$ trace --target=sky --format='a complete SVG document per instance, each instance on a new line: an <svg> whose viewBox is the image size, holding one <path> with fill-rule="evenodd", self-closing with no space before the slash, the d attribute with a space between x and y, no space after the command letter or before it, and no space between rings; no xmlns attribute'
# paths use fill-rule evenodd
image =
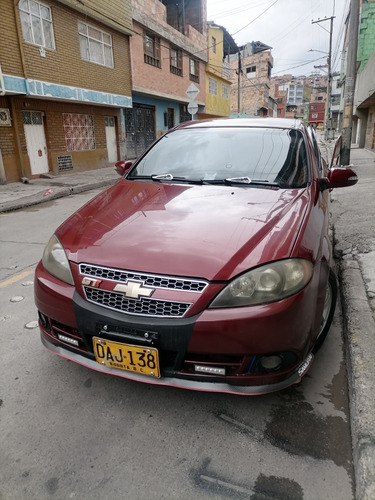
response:
<svg viewBox="0 0 375 500"><path fill-rule="evenodd" d="M253 41L259 41L272 47L272 54L274 61L272 76L291 74L295 76L308 75L315 71L322 75L326 75L328 70L313 68L317 66L327 64L327 56L329 51L330 29L330 20L312 24L312 21L320 20L334 16L332 38L332 71L340 71L340 65L344 28L344 22L349 10L350 0L207 0L207 19L221 25L231 34L238 46Z"/></svg>

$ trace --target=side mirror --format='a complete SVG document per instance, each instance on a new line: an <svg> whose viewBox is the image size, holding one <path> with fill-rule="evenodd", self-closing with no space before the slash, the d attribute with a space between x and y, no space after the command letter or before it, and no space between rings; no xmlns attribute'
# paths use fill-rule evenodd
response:
<svg viewBox="0 0 375 500"><path fill-rule="evenodd" d="M358 182L358 177L356 173L350 168L346 167L337 167L329 170L327 177L321 179L321 186L322 190L326 189L330 189L342 187L346 187L354 185Z"/></svg>
<svg viewBox="0 0 375 500"><path fill-rule="evenodd" d="M115 169L117 173L121 176L122 176L131 168L132 164L132 162L128 160L120 160L115 163Z"/></svg>

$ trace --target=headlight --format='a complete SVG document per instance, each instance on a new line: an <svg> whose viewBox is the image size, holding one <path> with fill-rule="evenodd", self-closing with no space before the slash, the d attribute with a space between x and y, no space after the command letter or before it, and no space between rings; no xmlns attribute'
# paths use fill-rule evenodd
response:
<svg viewBox="0 0 375 500"><path fill-rule="evenodd" d="M43 254L42 261L44 267L50 274L63 281L69 284L74 285L74 283L69 264L65 251L62 245L56 235L53 235L50 239L45 249Z"/></svg>
<svg viewBox="0 0 375 500"><path fill-rule="evenodd" d="M312 275L313 267L312 262L302 259L289 259L283 261L273 262L250 271L232 280L217 296L210 305L210 308L225 308L254 305L277 301L294 294L301 290L309 281Z"/></svg>

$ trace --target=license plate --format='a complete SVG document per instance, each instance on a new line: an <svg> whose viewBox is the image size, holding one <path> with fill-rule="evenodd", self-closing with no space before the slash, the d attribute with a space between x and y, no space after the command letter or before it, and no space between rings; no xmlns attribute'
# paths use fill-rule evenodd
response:
<svg viewBox="0 0 375 500"><path fill-rule="evenodd" d="M154 348L126 344L110 341L93 336L93 344L96 361L109 367L115 368L156 378L160 378L160 370L159 365L158 350Z"/></svg>

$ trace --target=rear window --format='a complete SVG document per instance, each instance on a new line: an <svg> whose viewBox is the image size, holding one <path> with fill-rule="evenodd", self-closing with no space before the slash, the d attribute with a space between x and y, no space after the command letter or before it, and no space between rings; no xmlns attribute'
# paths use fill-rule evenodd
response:
<svg viewBox="0 0 375 500"><path fill-rule="evenodd" d="M302 134L294 130L263 128L205 128L201 128L176 130L164 136L141 160L131 172L131 177L163 174L169 173L175 177L182 177L198 180L216 181L229 178L248 177L252 180L256 180L278 184L282 187L291 188L305 187L309 179L306 149Z"/></svg>

